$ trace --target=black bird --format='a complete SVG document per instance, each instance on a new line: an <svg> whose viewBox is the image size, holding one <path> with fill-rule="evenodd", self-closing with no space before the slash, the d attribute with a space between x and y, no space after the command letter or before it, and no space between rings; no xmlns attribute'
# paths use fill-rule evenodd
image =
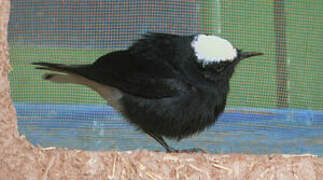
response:
<svg viewBox="0 0 323 180"><path fill-rule="evenodd" d="M217 36L201 34L185 36L159 33L147 33L127 49L109 53L97 59L93 64L79 65L69 65L40 62L32 63L39 66L36 68L59 72L45 74L44 79L59 83L73 83L85 85L99 93L107 102L111 106L122 114L128 122L152 137L164 147L167 152L195 152L203 149L177 150L167 145L163 138L179 140L197 133L214 124L219 116L224 110L229 90L229 81L237 64L242 60L247 58L264 54L257 52L244 52L232 46L230 42Z"/></svg>

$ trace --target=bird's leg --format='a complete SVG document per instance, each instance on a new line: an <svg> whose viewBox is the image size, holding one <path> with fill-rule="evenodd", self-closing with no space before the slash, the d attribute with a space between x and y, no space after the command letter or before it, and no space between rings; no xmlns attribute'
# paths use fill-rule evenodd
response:
<svg viewBox="0 0 323 180"><path fill-rule="evenodd" d="M189 153L202 152L206 153L207 151L203 150L205 149L197 148L187 149L181 150L177 150L169 146L161 136L153 134L153 133L145 131L146 133L152 137L160 144L165 148L167 153L182 153L180 152Z"/></svg>
<svg viewBox="0 0 323 180"><path fill-rule="evenodd" d="M146 133L152 137L161 145L166 149L167 153L172 153L177 152L179 151L169 146L161 136L153 134L153 133L145 131Z"/></svg>

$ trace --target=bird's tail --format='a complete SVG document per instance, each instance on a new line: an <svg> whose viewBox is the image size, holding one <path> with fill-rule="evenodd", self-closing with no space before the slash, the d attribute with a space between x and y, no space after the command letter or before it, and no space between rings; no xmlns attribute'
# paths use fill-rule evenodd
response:
<svg viewBox="0 0 323 180"><path fill-rule="evenodd" d="M68 65L51 63L39 62L34 62L33 65L37 65L36 69L47 70L51 71L60 72L61 73L48 73L44 74L43 79L51 81L57 83L72 83L83 84L84 79L80 73L85 68L89 65Z"/></svg>
<svg viewBox="0 0 323 180"><path fill-rule="evenodd" d="M36 65L37 65L36 69L47 70L59 72L70 73L76 73L80 70L79 69L86 67L88 65L72 65L58 64L54 63L38 62L34 62L31 64Z"/></svg>

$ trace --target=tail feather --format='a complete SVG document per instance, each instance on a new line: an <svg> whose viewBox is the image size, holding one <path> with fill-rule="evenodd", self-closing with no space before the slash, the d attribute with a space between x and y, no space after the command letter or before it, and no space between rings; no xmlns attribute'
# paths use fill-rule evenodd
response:
<svg viewBox="0 0 323 180"><path fill-rule="evenodd" d="M59 83L72 83L86 85L86 82L84 77L78 75L72 74L63 74L51 73L47 73L43 75L43 79L48 80L52 82Z"/></svg>
<svg viewBox="0 0 323 180"><path fill-rule="evenodd" d="M66 73L64 74L58 74L54 73L46 74L43 76L43 79L58 83L77 83L81 84L82 81L78 80L82 75L80 74L83 74L84 70L88 65L70 65L60 64L41 62L34 62L33 65L37 65L36 69L44 70L48 70L57 72L62 73Z"/></svg>
<svg viewBox="0 0 323 180"><path fill-rule="evenodd" d="M36 65L37 65L36 69L45 70L47 70L59 72L70 73L79 74L80 70L81 71L89 65L72 65L58 64L54 63L38 62L34 62L31 64Z"/></svg>
<svg viewBox="0 0 323 180"><path fill-rule="evenodd" d="M79 73L79 71L83 69L81 68L87 65L70 65L60 64L41 62L34 62L33 65L37 65L36 69L44 70L48 70L58 72L60 73L47 73L43 75L43 79L51 81L57 83L71 83L84 84L84 79Z"/></svg>
<svg viewBox="0 0 323 180"><path fill-rule="evenodd" d="M55 71L60 72L70 72L71 70L71 69L70 65L59 64L51 63L39 62L35 62L31 64L36 65L37 65L36 69L45 70Z"/></svg>

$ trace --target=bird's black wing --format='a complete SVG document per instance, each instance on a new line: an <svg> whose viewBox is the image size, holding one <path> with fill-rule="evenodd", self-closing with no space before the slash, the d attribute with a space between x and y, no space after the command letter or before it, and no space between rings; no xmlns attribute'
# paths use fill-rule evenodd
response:
<svg viewBox="0 0 323 180"><path fill-rule="evenodd" d="M188 91L189 87L183 80L180 73L165 61L150 59L132 54L128 51L116 51L101 57L93 64L87 67L83 67L79 73L88 78L97 82L115 87L129 94L146 98L158 98L175 96L181 93Z"/></svg>
<svg viewBox="0 0 323 180"><path fill-rule="evenodd" d="M189 86L182 81L181 76L176 70L165 61L163 61L148 59L132 54L127 50L123 51L116 51L105 55L101 57L95 62L93 64L85 65L68 65L45 63L33 63L33 64L42 66L37 68L77 74L81 75L89 79L99 83L118 88L122 91L131 95L147 98L159 98L175 96L181 93L188 92Z"/></svg>

